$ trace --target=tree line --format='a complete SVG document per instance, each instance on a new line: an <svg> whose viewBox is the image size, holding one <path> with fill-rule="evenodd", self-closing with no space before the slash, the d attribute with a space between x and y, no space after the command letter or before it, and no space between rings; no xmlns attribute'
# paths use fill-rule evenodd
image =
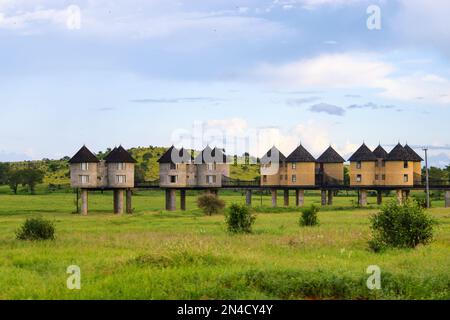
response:
<svg viewBox="0 0 450 320"><path fill-rule="evenodd" d="M35 188L38 184L42 183L45 175L45 172L37 168L34 164L29 164L26 166L18 168L12 166L8 163L0 163L0 185L9 185L14 194L18 194L17 193L19 186L27 187L29 192L32 194L35 192Z"/></svg>

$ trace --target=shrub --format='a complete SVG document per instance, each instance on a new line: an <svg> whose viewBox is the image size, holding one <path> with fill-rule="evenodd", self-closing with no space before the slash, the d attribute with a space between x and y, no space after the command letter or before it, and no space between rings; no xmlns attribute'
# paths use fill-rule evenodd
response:
<svg viewBox="0 0 450 320"><path fill-rule="evenodd" d="M432 240L433 234L433 227L434 221L416 201L407 201L403 204L399 204L395 201L391 201L382 207L381 211L371 217L371 228L373 237L369 242L369 247L375 251L379 251L385 247L409 248L413 248L420 244L427 244Z"/></svg>
<svg viewBox="0 0 450 320"><path fill-rule="evenodd" d="M311 207L307 207L300 210L302 214L300 218L299 224L302 226L313 226L318 224L317 212L318 213L319 212L319 208L314 205L309 206Z"/></svg>
<svg viewBox="0 0 450 320"><path fill-rule="evenodd" d="M427 203L426 194L421 194L423 193L419 194L413 195L413 199L416 201L419 206L423 208L427 208ZM430 200L430 208L431 206L431 198Z"/></svg>
<svg viewBox="0 0 450 320"><path fill-rule="evenodd" d="M232 204L229 208L226 213L225 220L228 230L233 233L250 233L254 222L256 218L251 212L248 206L236 204Z"/></svg>
<svg viewBox="0 0 450 320"><path fill-rule="evenodd" d="M217 196L210 194L206 194L199 197L198 196L197 203L198 206L205 214L210 215L222 212L225 206L225 202L217 197Z"/></svg>
<svg viewBox="0 0 450 320"><path fill-rule="evenodd" d="M55 230L54 226L52 222L39 217L37 218L28 218L16 233L16 238L19 240L54 240L54 234Z"/></svg>

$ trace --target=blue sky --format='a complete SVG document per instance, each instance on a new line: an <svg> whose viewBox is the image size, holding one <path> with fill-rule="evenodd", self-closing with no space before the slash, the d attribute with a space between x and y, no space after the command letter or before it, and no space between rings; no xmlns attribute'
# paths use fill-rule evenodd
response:
<svg viewBox="0 0 450 320"><path fill-rule="evenodd" d="M0 130L0 161L62 157L73 154L83 143L96 152L122 143L124 147L181 144L199 148L207 144L221 144L225 134L227 151L243 152L247 149L253 154L260 155L274 144L287 154L301 141L317 157L330 143L344 156L350 155L364 141L373 148L380 142L388 150L399 141L416 146L429 145L432 165L450 164L450 71L450 43L447 30L450 3L444 0L424 1L418 0L366 1L362 0L210 1L172 1L154 0L110 1L0 0L0 107L2 120ZM381 16L381 30L368 30L366 23L369 16L366 11L369 5L379 5ZM229 139L242 142L232 146Z"/></svg>

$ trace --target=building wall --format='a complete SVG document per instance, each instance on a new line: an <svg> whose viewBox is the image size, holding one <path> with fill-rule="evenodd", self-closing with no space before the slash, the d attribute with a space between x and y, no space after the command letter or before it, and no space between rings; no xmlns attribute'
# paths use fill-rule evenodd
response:
<svg viewBox="0 0 450 320"><path fill-rule="evenodd" d="M135 164L133 163L125 163L125 169L123 170L119 170L118 168L118 164L116 163L107 163L108 179L108 186L112 188L130 188L134 187L134 168ZM119 175L125 175L126 177L126 182L124 183L118 183L117 180L117 176Z"/></svg>
<svg viewBox="0 0 450 320"><path fill-rule="evenodd" d="M277 186L281 184L284 180L284 176L287 174L286 167L286 163L279 163L278 168L276 168L276 166L269 167L265 167L261 166L260 172L261 176L261 185L264 186ZM266 176L266 180L265 182L263 176ZM283 179L280 179L280 176L283 176Z"/></svg>
<svg viewBox="0 0 450 320"><path fill-rule="evenodd" d="M97 170L98 164L96 163L89 163L88 166L88 170L86 171L81 170L81 166L80 162L75 164L70 164L70 172L71 186L74 188L96 188L97 186ZM82 184L80 178L81 175L89 176L89 183L86 184Z"/></svg>
<svg viewBox="0 0 450 320"><path fill-rule="evenodd" d="M351 186L369 186L376 185L375 178L375 161L362 161L361 164L361 169L357 169L356 162L351 162L349 167L350 183ZM357 183L357 175L361 173L361 181Z"/></svg>
<svg viewBox="0 0 450 320"><path fill-rule="evenodd" d="M177 164L175 169L170 169L171 165L168 163L162 163L159 165L160 177L160 186L165 187L178 187L195 186L197 183L197 174L195 165L182 163L183 164ZM170 176L177 176L177 182L175 183L170 182Z"/></svg>
<svg viewBox="0 0 450 320"><path fill-rule="evenodd" d="M421 183L422 179L422 163L420 162L414 162L413 165L413 171L414 179L414 183L418 184Z"/></svg>
<svg viewBox="0 0 450 320"><path fill-rule="evenodd" d="M412 186L414 181L413 168L413 162L411 161L408 162L408 168L404 168L404 161L386 161L386 181L385 186ZM404 182L404 176L406 173L408 176L408 182Z"/></svg>
<svg viewBox="0 0 450 320"><path fill-rule="evenodd" d="M343 184L344 178L344 167L343 163L324 163L323 166L324 174L325 174L331 178L335 179L342 182Z"/></svg>
<svg viewBox="0 0 450 320"><path fill-rule="evenodd" d="M379 164L375 166L375 178L374 176L375 185L380 186L384 186L386 183L386 169L385 164L383 167L383 161L382 159L378 159L377 164ZM383 181L383 177L384 175L385 179ZM378 176L378 179L376 179L376 176ZM385 161L384 164L386 163Z"/></svg>
<svg viewBox="0 0 450 320"><path fill-rule="evenodd" d="M196 165L197 171L197 184L198 186L207 187L221 187L222 185L222 175L227 176L229 176L229 164L216 164L216 166L215 170L209 170L207 164L198 164ZM207 176L213 176L217 177L215 183L208 183L207 180Z"/></svg>
<svg viewBox="0 0 450 320"><path fill-rule="evenodd" d="M298 162L300 163L295 163L296 167L294 170L292 167L292 163L287 163L287 181L283 178L283 185L288 186L315 186L315 162ZM292 182L292 177L294 174L296 177L296 182Z"/></svg>

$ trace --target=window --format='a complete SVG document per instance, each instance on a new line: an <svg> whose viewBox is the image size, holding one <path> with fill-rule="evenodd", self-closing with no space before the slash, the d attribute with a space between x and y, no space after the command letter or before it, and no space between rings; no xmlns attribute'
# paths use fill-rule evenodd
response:
<svg viewBox="0 0 450 320"><path fill-rule="evenodd" d="M295 183L297 181L296 176L297 175L292 175L292 182Z"/></svg>
<svg viewBox="0 0 450 320"><path fill-rule="evenodd" d="M280 179L282 182L283 179L283 175L280 175Z"/></svg>
<svg viewBox="0 0 450 320"><path fill-rule="evenodd" d="M379 180L379 175L377 173L375 176L375 180Z"/></svg>
<svg viewBox="0 0 450 320"><path fill-rule="evenodd" d="M175 175L171 175L170 178L170 183L177 183L177 176Z"/></svg>
<svg viewBox="0 0 450 320"><path fill-rule="evenodd" d="M83 184L88 184L89 182L89 176L87 175L81 175L80 178L80 183Z"/></svg>
<svg viewBox="0 0 450 320"><path fill-rule="evenodd" d="M408 182L408 174L404 174L403 180L405 183Z"/></svg>
<svg viewBox="0 0 450 320"><path fill-rule="evenodd" d="M356 177L356 181L359 182L363 181L362 180L362 175L360 174L359 173Z"/></svg>
<svg viewBox="0 0 450 320"><path fill-rule="evenodd" d="M209 185L210 184L216 183L216 176L214 175L210 175L206 176L206 181Z"/></svg>
<svg viewBox="0 0 450 320"><path fill-rule="evenodd" d="M126 164L124 163L117 163L117 170L125 170L126 166Z"/></svg>
<svg viewBox="0 0 450 320"><path fill-rule="evenodd" d="M88 171L89 167L89 164L87 163L82 163L80 164L81 168L81 171Z"/></svg>
<svg viewBox="0 0 450 320"><path fill-rule="evenodd" d="M296 163L292 163L292 169L296 169Z"/></svg>
<svg viewBox="0 0 450 320"><path fill-rule="evenodd" d="M216 170L216 163L208 163L207 166L207 170L210 171Z"/></svg>
<svg viewBox="0 0 450 320"><path fill-rule="evenodd" d="M382 180L386 180L386 175L384 174L382 174Z"/></svg>
<svg viewBox="0 0 450 320"><path fill-rule="evenodd" d="M362 165L361 161L357 161L356 164L356 169L361 169Z"/></svg>
<svg viewBox="0 0 450 320"><path fill-rule="evenodd" d="M404 168L408 168L408 161L404 161Z"/></svg>
<svg viewBox="0 0 450 320"><path fill-rule="evenodd" d="M117 175L116 177L116 181L119 185L120 184L126 183L126 176L124 175Z"/></svg>
<svg viewBox="0 0 450 320"><path fill-rule="evenodd" d="M285 176L285 180L288 180L288 175L286 174Z"/></svg>
<svg viewBox="0 0 450 320"><path fill-rule="evenodd" d="M263 175L263 182L266 183L267 181L267 175Z"/></svg>

